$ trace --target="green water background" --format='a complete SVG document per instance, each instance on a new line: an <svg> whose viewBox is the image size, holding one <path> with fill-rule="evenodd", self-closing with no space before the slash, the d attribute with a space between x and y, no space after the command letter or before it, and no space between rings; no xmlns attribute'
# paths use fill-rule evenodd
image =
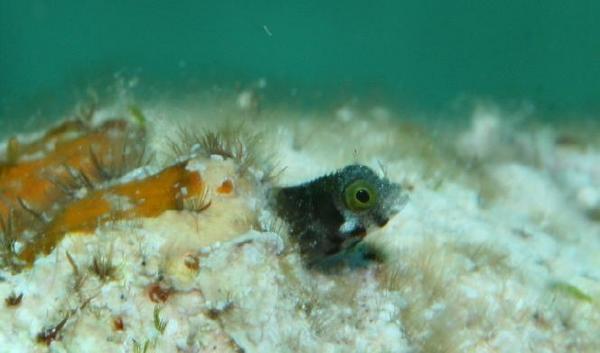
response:
<svg viewBox="0 0 600 353"><path fill-rule="evenodd" d="M429 111L441 110L461 97L483 97L499 101L528 101L551 115L570 113L594 114L600 110L600 1L566 1L562 0L508 1L320 1L89 1L7 1L0 1L0 114L4 126L21 124L23 119L34 112L56 112L68 106L85 87L109 81L117 73L139 77L142 83L158 91L219 82L230 86L264 77L284 99L293 87L307 98L329 96L385 97L388 102Z"/></svg>

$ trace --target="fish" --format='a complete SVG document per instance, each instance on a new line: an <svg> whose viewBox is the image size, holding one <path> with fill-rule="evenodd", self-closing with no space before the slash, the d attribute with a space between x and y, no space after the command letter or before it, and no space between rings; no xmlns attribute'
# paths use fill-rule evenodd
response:
<svg viewBox="0 0 600 353"><path fill-rule="evenodd" d="M298 246L301 256L309 266L315 266L354 247L363 240L371 229L384 227L390 219L402 209L408 200L408 196L400 185L378 175L370 168L364 165L352 164L331 173L298 185L273 188L270 193L270 201L278 217L287 223L290 237Z"/></svg>

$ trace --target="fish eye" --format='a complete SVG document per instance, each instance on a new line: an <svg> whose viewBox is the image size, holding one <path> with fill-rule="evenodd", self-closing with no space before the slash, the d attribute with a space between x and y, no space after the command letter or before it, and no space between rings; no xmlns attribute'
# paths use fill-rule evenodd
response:
<svg viewBox="0 0 600 353"><path fill-rule="evenodd" d="M377 200L377 193L374 187L370 183L363 179L359 179L354 181L348 185L344 191L344 201L346 206L353 211L361 211L366 210L372 208L375 204Z"/></svg>

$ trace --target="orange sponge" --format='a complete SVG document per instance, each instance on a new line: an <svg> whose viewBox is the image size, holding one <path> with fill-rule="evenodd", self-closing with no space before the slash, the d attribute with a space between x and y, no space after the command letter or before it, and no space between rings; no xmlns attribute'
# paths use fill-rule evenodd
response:
<svg viewBox="0 0 600 353"><path fill-rule="evenodd" d="M90 193L84 198L70 203L55 217L41 233L39 239L25 247L20 257L30 264L38 253L49 253L67 232L91 233L100 225L109 221L146 217L155 217L167 210L182 209L186 200L203 195L206 186L198 172L186 170L186 163L180 163L167 168L157 174L142 180L134 181L102 190L97 190Z"/></svg>
<svg viewBox="0 0 600 353"><path fill-rule="evenodd" d="M15 139L9 140L9 149L12 154L4 164L0 164L0 216L7 220L11 209L28 208L24 211L37 211L40 215L51 211L53 206L62 203L70 197L64 190L82 181L93 183L101 181L103 176L98 164L117 157L127 140L127 136L131 132L126 121L114 120L92 130L79 126L73 126L73 122L66 123L52 130L41 138L27 145L19 146ZM21 221L16 224L18 233L26 229L32 222ZM101 162L94 156L101 156Z"/></svg>

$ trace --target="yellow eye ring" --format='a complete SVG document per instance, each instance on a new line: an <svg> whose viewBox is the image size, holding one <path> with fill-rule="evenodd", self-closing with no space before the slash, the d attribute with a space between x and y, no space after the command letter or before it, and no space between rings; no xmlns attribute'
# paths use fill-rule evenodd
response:
<svg viewBox="0 0 600 353"><path fill-rule="evenodd" d="M361 211L366 210L372 208L376 204L378 195L377 196L377 192L373 186L365 180L361 179L355 181L348 185L344 191L344 200L346 207L353 211Z"/></svg>

